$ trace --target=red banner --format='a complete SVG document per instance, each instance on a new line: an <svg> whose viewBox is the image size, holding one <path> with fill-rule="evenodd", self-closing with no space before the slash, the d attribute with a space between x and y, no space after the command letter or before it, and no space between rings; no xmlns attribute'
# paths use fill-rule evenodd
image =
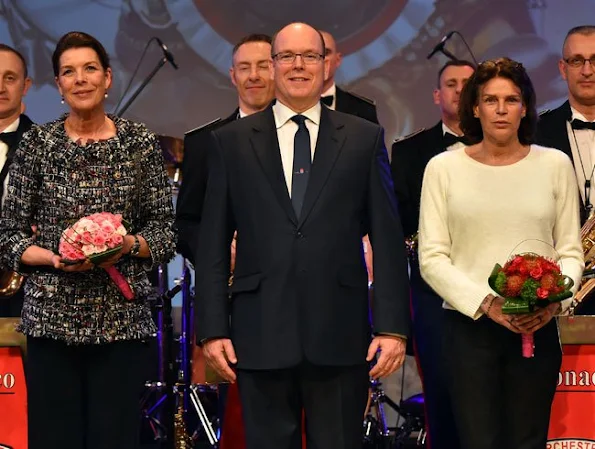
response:
<svg viewBox="0 0 595 449"><path fill-rule="evenodd" d="M564 354L558 380L558 385L552 408L548 438L547 449L595 449L595 427L593 420L595 409L595 344L579 344L577 345L563 345Z"/></svg>
<svg viewBox="0 0 595 449"><path fill-rule="evenodd" d="M25 379L20 347L0 347L0 448L23 449L27 449L27 399Z"/></svg>

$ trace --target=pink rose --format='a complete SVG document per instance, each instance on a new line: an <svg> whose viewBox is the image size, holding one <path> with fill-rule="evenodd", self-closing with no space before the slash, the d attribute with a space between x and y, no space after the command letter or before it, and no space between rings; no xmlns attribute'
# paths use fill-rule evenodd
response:
<svg viewBox="0 0 595 449"><path fill-rule="evenodd" d="M92 244L96 246L102 246L106 244L106 239L103 233L99 232L94 234L92 240Z"/></svg>
<svg viewBox="0 0 595 449"><path fill-rule="evenodd" d="M542 299L547 299L549 295L549 291L547 289L540 287L539 287L536 292L538 297Z"/></svg>
<svg viewBox="0 0 595 449"><path fill-rule="evenodd" d="M109 235L113 234L116 230L115 226L108 220L104 220L100 225L100 229L104 232Z"/></svg>

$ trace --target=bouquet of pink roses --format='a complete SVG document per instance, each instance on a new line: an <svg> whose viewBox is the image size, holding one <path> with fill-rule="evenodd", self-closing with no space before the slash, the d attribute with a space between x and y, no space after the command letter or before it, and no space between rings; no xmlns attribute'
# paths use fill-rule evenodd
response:
<svg viewBox="0 0 595 449"><path fill-rule="evenodd" d="M59 245L59 252L64 261L77 263L88 259L94 264L100 264L122 249L123 239L127 232L126 227L121 215L106 212L102 212L83 217L73 225L65 229L62 234ZM126 299L130 300L134 299L134 294L125 278L113 265L105 269Z"/></svg>

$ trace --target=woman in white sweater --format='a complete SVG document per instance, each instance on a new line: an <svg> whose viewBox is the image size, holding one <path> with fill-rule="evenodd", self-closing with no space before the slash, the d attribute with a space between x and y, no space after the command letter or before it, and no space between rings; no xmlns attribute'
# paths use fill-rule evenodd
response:
<svg viewBox="0 0 595 449"><path fill-rule="evenodd" d="M442 153L431 160L426 168L422 187L419 242L419 258L422 277L445 301L444 358L449 387L453 398L455 418L463 449L490 449L494 448L543 449L546 445L550 411L561 361L561 351L555 317L569 306L569 300L523 315L506 315L502 313L503 298L496 296L486 282L495 263L505 263L520 242L522 250L543 253L543 243L532 249L531 242L545 242L556 250L563 272L579 284L584 266L580 235L578 191L574 171L568 157L560 151L532 145L537 118L533 86L523 66L507 58L482 62L463 90L459 109L462 130L474 144L463 149ZM535 333L535 356L529 359L521 357L521 333Z"/></svg>

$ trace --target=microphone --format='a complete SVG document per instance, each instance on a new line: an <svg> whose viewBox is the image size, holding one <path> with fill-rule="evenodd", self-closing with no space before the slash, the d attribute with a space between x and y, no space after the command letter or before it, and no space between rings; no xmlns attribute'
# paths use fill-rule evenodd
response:
<svg viewBox="0 0 595 449"><path fill-rule="evenodd" d="M444 36L441 40L433 49L428 55L427 58L428 60L434 56L437 52L444 52L444 48L445 44L453 35L456 31L450 31L449 33Z"/></svg>
<svg viewBox="0 0 595 449"><path fill-rule="evenodd" d="M155 37L155 39L158 44L161 48L165 57L170 64L177 70L179 66L175 63L173 55L169 50L165 44L157 37Z"/></svg>

